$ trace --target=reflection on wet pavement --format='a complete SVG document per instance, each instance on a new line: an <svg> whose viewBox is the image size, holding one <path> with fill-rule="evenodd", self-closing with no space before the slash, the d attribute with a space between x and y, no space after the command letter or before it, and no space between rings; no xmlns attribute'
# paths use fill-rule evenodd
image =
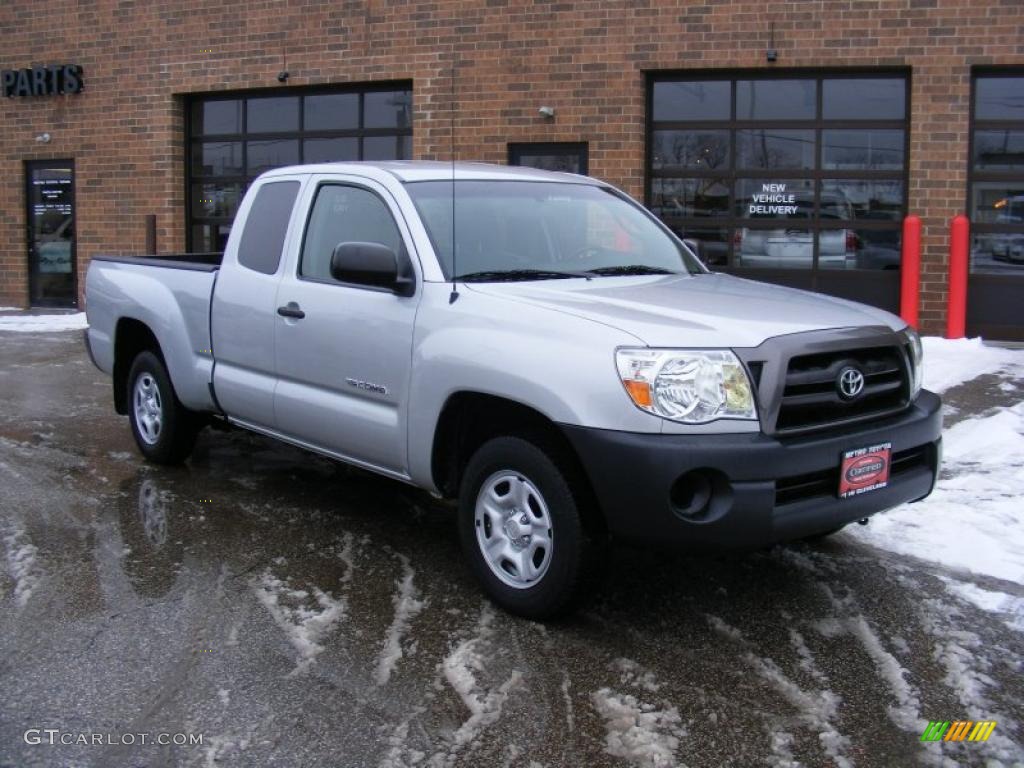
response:
<svg viewBox="0 0 1024 768"><path fill-rule="evenodd" d="M126 423L110 408L108 382L86 362L74 335L0 339L0 542L4 558L0 570L0 766L65 765L525 766L918 765L1013 763L1022 756L1021 635L991 616L949 596L937 567L860 546L850 536L743 557L692 559L617 549L609 566L606 588L583 612L562 622L542 626L509 617L485 603L462 562L451 511L416 491L246 433L205 433L190 464L170 469L145 465L134 451ZM22 733L32 727L91 733L199 732L202 746L27 746ZM993 719L1000 722L988 743L924 744L918 740L928 720Z"/></svg>

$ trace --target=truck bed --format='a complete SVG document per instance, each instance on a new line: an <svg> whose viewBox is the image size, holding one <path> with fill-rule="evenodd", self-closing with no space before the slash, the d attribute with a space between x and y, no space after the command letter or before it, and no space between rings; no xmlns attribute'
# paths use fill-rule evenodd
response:
<svg viewBox="0 0 1024 768"><path fill-rule="evenodd" d="M157 338L179 399L191 410L208 411L216 409L210 386L214 361L210 328L210 313L213 291L221 261L221 254L172 254L167 256L101 255L92 258L86 277L86 310L89 323L88 335L90 348L98 368L109 373L114 373L116 338L135 322L148 328Z"/></svg>

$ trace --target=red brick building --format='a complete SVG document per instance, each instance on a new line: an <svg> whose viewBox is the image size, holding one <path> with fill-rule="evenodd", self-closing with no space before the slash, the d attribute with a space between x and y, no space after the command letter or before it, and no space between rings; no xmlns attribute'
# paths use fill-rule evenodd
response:
<svg viewBox="0 0 1024 768"><path fill-rule="evenodd" d="M573 0L359 1L103 0L73 4L39 0L0 8L4 98L0 111L0 305L72 305L79 301L89 258L100 252L218 250L247 181L269 166L316 160L374 158L449 159L454 65L456 155L463 160L531 163L578 170L609 180L639 198L681 234L697 241L704 257L716 269L843 295L898 310L900 222L910 212L923 218L922 319L926 331L939 331L944 320L948 220L963 211L973 220L968 331L1000 338L1024 338L1024 4L1017 0L830 0L766 3L743 0Z"/></svg>

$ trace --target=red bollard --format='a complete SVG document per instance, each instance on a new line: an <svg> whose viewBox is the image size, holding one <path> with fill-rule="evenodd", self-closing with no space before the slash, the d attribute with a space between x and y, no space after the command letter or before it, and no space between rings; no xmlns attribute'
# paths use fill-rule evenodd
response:
<svg viewBox="0 0 1024 768"><path fill-rule="evenodd" d="M957 339L965 337L969 240L969 219L961 214L952 218L950 230L950 250L949 255L947 325L946 338Z"/></svg>
<svg viewBox="0 0 1024 768"><path fill-rule="evenodd" d="M905 218L903 223L902 242L900 310L901 317L907 324L916 329L919 327L920 248L921 228L921 219L915 215L910 215Z"/></svg>

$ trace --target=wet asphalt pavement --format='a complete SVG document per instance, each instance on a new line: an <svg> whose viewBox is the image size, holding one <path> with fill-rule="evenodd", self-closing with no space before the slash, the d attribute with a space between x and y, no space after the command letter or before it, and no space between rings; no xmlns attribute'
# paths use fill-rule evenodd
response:
<svg viewBox="0 0 1024 768"><path fill-rule="evenodd" d="M1013 765L1024 759L1023 635L946 591L942 567L865 547L846 532L829 541L740 557L692 559L624 550L614 552L604 592L579 615L547 626L512 618L487 605L462 562L451 513L424 494L254 435L205 431L189 464L171 469L144 464L134 448L126 421L112 412L109 381L88 363L77 333L0 335L0 691L0 766L560 766L564 765L811 766ZM988 743L921 743L924 720L993 719L999 723ZM989 408L1002 389L989 381L950 392L958 417ZM100 734L106 744L27 744L27 729L60 729L66 740ZM201 746L140 744L162 733L202 734Z"/></svg>

